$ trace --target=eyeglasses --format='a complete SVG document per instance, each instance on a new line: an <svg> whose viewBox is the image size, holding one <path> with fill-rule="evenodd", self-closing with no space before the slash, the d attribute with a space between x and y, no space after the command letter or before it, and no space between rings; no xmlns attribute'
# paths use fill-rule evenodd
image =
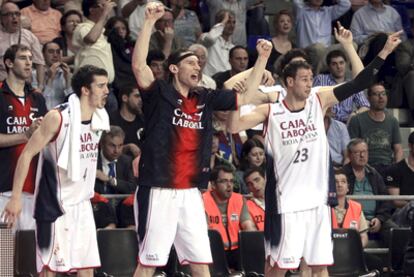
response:
<svg viewBox="0 0 414 277"><path fill-rule="evenodd" d="M371 93L370 96L375 96L379 97L380 96L384 97L387 96L387 93L384 91L376 93Z"/></svg>
<svg viewBox="0 0 414 277"><path fill-rule="evenodd" d="M19 17L21 16L21 12L19 11L15 11L17 12L10 12L2 13L1 16L8 17L12 17L14 16Z"/></svg>
<svg viewBox="0 0 414 277"><path fill-rule="evenodd" d="M218 179L216 182L219 184L235 184L235 180L233 179Z"/></svg>

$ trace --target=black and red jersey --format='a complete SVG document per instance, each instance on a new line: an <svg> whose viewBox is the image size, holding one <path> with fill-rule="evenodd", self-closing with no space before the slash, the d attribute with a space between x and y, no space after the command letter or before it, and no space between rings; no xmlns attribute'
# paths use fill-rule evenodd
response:
<svg viewBox="0 0 414 277"><path fill-rule="evenodd" d="M155 81L150 88L142 92L145 133L139 169L139 185L173 188L187 188L196 187L205 188L208 183L210 170L209 166L211 151L213 129L212 124L212 112L220 110L237 110L237 96L235 92L227 90L210 90L203 88L197 88L191 91L187 98L183 97L172 85L164 81Z"/></svg>
<svg viewBox="0 0 414 277"><path fill-rule="evenodd" d="M9 87L6 81L4 81L0 89L0 134L16 134L25 132L30 126L33 119L44 115L47 111L44 98L40 93L32 92L29 86L25 86L24 105ZM0 192L11 191L14 173L18 159L26 144L20 144L12 146L0 148ZM38 157L36 156L32 161L24 184L23 191L30 193L34 192L36 170Z"/></svg>

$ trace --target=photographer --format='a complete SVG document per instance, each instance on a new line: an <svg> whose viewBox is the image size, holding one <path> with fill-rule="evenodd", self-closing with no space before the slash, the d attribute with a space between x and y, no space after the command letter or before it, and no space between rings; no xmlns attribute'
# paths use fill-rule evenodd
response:
<svg viewBox="0 0 414 277"><path fill-rule="evenodd" d="M62 62L62 50L58 43L53 42L49 42L43 45L43 53L46 65L45 72L45 78L42 93L46 101L46 105L49 110L56 106L64 102L66 96L72 93L71 84L70 82L72 75L69 67L66 63ZM33 80L37 80L34 77Z"/></svg>

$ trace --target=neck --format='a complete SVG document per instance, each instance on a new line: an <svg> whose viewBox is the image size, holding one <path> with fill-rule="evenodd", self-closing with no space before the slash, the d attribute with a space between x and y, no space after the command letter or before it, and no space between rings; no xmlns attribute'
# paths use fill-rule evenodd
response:
<svg viewBox="0 0 414 277"><path fill-rule="evenodd" d="M337 197L338 205L340 208L345 208L345 196L339 196Z"/></svg>
<svg viewBox="0 0 414 277"><path fill-rule="evenodd" d="M343 83L345 80L345 76L341 77L336 77L332 75L336 83L339 84Z"/></svg>
<svg viewBox="0 0 414 277"><path fill-rule="evenodd" d="M124 106L122 106L120 110L120 114L123 119L130 122L134 121L136 117L136 114L134 114L128 111L128 109Z"/></svg>
<svg viewBox="0 0 414 277"><path fill-rule="evenodd" d="M215 191L212 191L212 194L213 198L217 204L223 204L228 202L228 199L223 199L218 196Z"/></svg>
<svg viewBox="0 0 414 277"><path fill-rule="evenodd" d="M352 166L353 171L355 176L356 176L357 180L361 180L364 176L365 178L365 170L363 166Z"/></svg>
<svg viewBox="0 0 414 277"><path fill-rule="evenodd" d="M13 73L9 73L8 78L7 76L6 81L10 89L18 96L24 96L25 94L24 92L25 80L20 79L16 78L16 77Z"/></svg>
<svg viewBox="0 0 414 277"><path fill-rule="evenodd" d="M368 115L375 121L383 121L385 118L385 114L384 110L374 110L370 109L368 112Z"/></svg>
<svg viewBox="0 0 414 277"><path fill-rule="evenodd" d="M228 35L222 34L222 36L225 41L229 41L230 39L230 35Z"/></svg>
<svg viewBox="0 0 414 277"><path fill-rule="evenodd" d="M288 92L284 100L288 107L291 111L297 111L304 108L305 104L306 104L306 100L297 100L293 94Z"/></svg>
<svg viewBox="0 0 414 277"><path fill-rule="evenodd" d="M382 2L379 2L375 3L371 3L371 5L375 8L382 8L383 7L383 3Z"/></svg>
<svg viewBox="0 0 414 277"><path fill-rule="evenodd" d="M274 39L280 41L289 41L289 34L281 33L277 32L279 33L276 33Z"/></svg>
<svg viewBox="0 0 414 277"><path fill-rule="evenodd" d="M177 80L173 80L173 85L176 90L183 96L186 98L188 97L189 91L190 89L187 87L179 83Z"/></svg>
<svg viewBox="0 0 414 277"><path fill-rule="evenodd" d="M81 121L88 121L92 119L92 116L95 110L96 109L91 108L88 102L88 99L84 99L87 97L82 98L82 96L80 100L81 116Z"/></svg>

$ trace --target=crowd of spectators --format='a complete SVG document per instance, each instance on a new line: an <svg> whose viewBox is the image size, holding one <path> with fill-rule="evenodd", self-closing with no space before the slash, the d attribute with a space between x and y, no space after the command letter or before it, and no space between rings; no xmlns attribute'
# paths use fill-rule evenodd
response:
<svg viewBox="0 0 414 277"><path fill-rule="evenodd" d="M145 141L145 125L140 91L132 74L131 59L134 45L144 21L146 0L121 0L116 3L108 0L52 0L14 1L2 0L1 6L0 47L0 81L6 80L7 72L3 61L6 50L14 44L26 45L32 54L33 66L31 77L26 80L34 91L43 95L48 110L63 103L71 92L71 75L84 65L89 64L105 69L108 73L110 93L106 107L110 115L111 130L102 136L95 187L96 194L92 201L98 228L133 227L133 196L137 183L140 147ZM257 54L249 46L249 41L260 36L271 39L273 50L266 69L280 85L284 85L279 78L287 59L298 58L308 61L314 70L314 86L337 85L349 79L364 61L366 65L382 46L381 36L403 29L401 16L395 8L382 0L355 1L347 0L326 1L320 0L291 0L291 10L283 9L269 16L253 11L264 10L265 0L163 0L168 9L156 24L151 37L147 62L157 79L169 79L165 62L173 51L186 47L196 54L200 64L199 85L212 89L221 89L225 81L253 65ZM326 114L325 123L333 163L338 170L337 187L339 204L334 209L336 226L359 229L364 246L369 245L368 240L386 244L388 230L397 224L392 215L410 203L406 201L359 201L351 207L361 210L362 216L351 222L343 218L349 206L344 198L345 194L362 195L413 195L414 191L411 181L414 170L414 133L408 137L409 155L404 159L399 122L386 108L408 108L414 115L414 22L411 18L412 28L402 35L404 41L397 49L395 55L389 58L376 83L370 86L367 92L362 91L336 105ZM264 196L266 160L262 134L263 126L246 133L232 134L226 130L227 112L215 112L213 123L216 132L213 137L210 166L212 171L210 190L203 194L209 227L218 229L222 235L231 268L239 269L237 250L237 231L242 230L264 230ZM361 59L353 60L335 39L333 28L337 20L350 29ZM264 23L263 33L250 35L247 21ZM129 194L125 199L106 198L100 194ZM270 24L274 32L268 33Z"/></svg>

